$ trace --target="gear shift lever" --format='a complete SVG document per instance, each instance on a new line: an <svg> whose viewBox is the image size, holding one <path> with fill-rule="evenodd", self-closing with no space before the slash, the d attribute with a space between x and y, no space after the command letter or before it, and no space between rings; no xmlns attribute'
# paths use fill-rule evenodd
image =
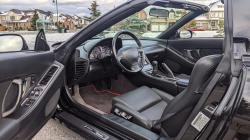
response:
<svg viewBox="0 0 250 140"><path fill-rule="evenodd" d="M167 65L164 63L162 63L162 67L165 71L166 73L167 71L167 77L171 78L175 78L174 75Z"/></svg>
<svg viewBox="0 0 250 140"><path fill-rule="evenodd" d="M153 61L152 63L153 69L152 74L151 72L152 76L157 76L158 66L158 62L157 61Z"/></svg>

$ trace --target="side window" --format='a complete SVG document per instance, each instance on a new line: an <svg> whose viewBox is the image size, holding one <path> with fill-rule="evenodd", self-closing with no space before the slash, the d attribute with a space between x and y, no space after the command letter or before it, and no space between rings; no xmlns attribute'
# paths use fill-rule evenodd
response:
<svg viewBox="0 0 250 140"><path fill-rule="evenodd" d="M220 3L222 2L217 2L210 8L210 12L203 14L197 17L185 25L181 28L179 29L181 30L185 29L186 30L191 30L193 34L192 38L203 37L224 37L225 33L224 32L224 4Z"/></svg>

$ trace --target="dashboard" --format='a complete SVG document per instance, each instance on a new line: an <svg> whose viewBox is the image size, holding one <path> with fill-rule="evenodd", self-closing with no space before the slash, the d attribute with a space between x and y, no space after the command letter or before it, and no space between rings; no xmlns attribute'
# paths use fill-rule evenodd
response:
<svg viewBox="0 0 250 140"><path fill-rule="evenodd" d="M67 76L68 85L74 85L80 83L84 83L98 80L104 78L111 77L121 72L121 68L117 65L113 54L112 43L113 38L106 38L104 39L95 39L89 40L85 42L75 49L75 53L71 57L70 61L67 66ZM151 61L155 60L158 61L162 60L165 56L165 48L166 44L157 41L151 40L141 40L143 47L148 59ZM116 46L116 51L123 47L134 45L136 45L136 42L130 39L124 39L118 38Z"/></svg>

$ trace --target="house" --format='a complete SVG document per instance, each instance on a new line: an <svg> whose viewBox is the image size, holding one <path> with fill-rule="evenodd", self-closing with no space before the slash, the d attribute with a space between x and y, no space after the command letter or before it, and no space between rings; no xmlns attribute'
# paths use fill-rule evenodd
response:
<svg viewBox="0 0 250 140"><path fill-rule="evenodd" d="M82 20L81 17L80 17L76 15L71 16L73 17L73 22L75 27L81 27Z"/></svg>
<svg viewBox="0 0 250 140"><path fill-rule="evenodd" d="M0 23L1 25L6 27L7 26L6 19L7 21L7 16L8 12L4 11L2 13L1 11L0 18Z"/></svg>
<svg viewBox="0 0 250 140"><path fill-rule="evenodd" d="M224 20L224 4L222 4L219 0L218 2L213 3L209 4L214 6L211 7L209 12L201 15L196 18L195 17L196 23L196 25L201 27L202 29L209 30L218 30L220 27L218 25L220 21Z"/></svg>
<svg viewBox="0 0 250 140"><path fill-rule="evenodd" d="M28 28L32 28L30 26L30 21L31 21L34 14L34 9L24 10L13 9L9 11L4 13L0 14L1 20L1 22L7 29L12 30L18 30L22 29L23 30ZM43 16L38 10L37 13L39 17L40 18L44 17Z"/></svg>
<svg viewBox="0 0 250 140"><path fill-rule="evenodd" d="M81 25L84 27L90 23L90 22L85 20L83 16L82 20Z"/></svg>
<svg viewBox="0 0 250 140"><path fill-rule="evenodd" d="M67 29L73 30L75 26L73 21L73 17L69 15L65 14L62 15L66 18L64 18L64 22L63 22L65 26L66 28L67 26Z"/></svg>
<svg viewBox="0 0 250 140"><path fill-rule="evenodd" d="M150 16L150 20L149 18L147 25L148 27L148 31L155 32L161 32L166 30L167 29L171 26L184 15L186 14L186 11L181 9L168 9L169 10L169 14L168 17L158 17Z"/></svg>
<svg viewBox="0 0 250 140"><path fill-rule="evenodd" d="M5 23L7 23L3 25L6 26L7 29L9 29L13 30L18 27L19 23L19 21L22 17L24 14L21 10L15 9L13 9L7 12L5 17L6 17Z"/></svg>

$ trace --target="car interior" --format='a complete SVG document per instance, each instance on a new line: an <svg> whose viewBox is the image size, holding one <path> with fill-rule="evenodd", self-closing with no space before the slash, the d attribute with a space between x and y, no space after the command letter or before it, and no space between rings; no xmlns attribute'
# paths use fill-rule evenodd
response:
<svg viewBox="0 0 250 140"><path fill-rule="evenodd" d="M69 99L80 109L100 119L121 129L153 138L162 135L168 137L176 137L191 113L211 79L223 56L223 44L224 38L182 38L178 37L181 27L186 23L201 14L207 12L206 6L191 3L175 2L155 2L154 6L162 7L179 8L191 11L162 33L156 38L137 37L133 32L127 31L121 31L113 37L100 38L98 37L90 39L82 43L72 53L66 67L67 78L65 80L67 84ZM147 7L148 5L143 4L136 7L137 9L122 18L125 18Z"/></svg>

